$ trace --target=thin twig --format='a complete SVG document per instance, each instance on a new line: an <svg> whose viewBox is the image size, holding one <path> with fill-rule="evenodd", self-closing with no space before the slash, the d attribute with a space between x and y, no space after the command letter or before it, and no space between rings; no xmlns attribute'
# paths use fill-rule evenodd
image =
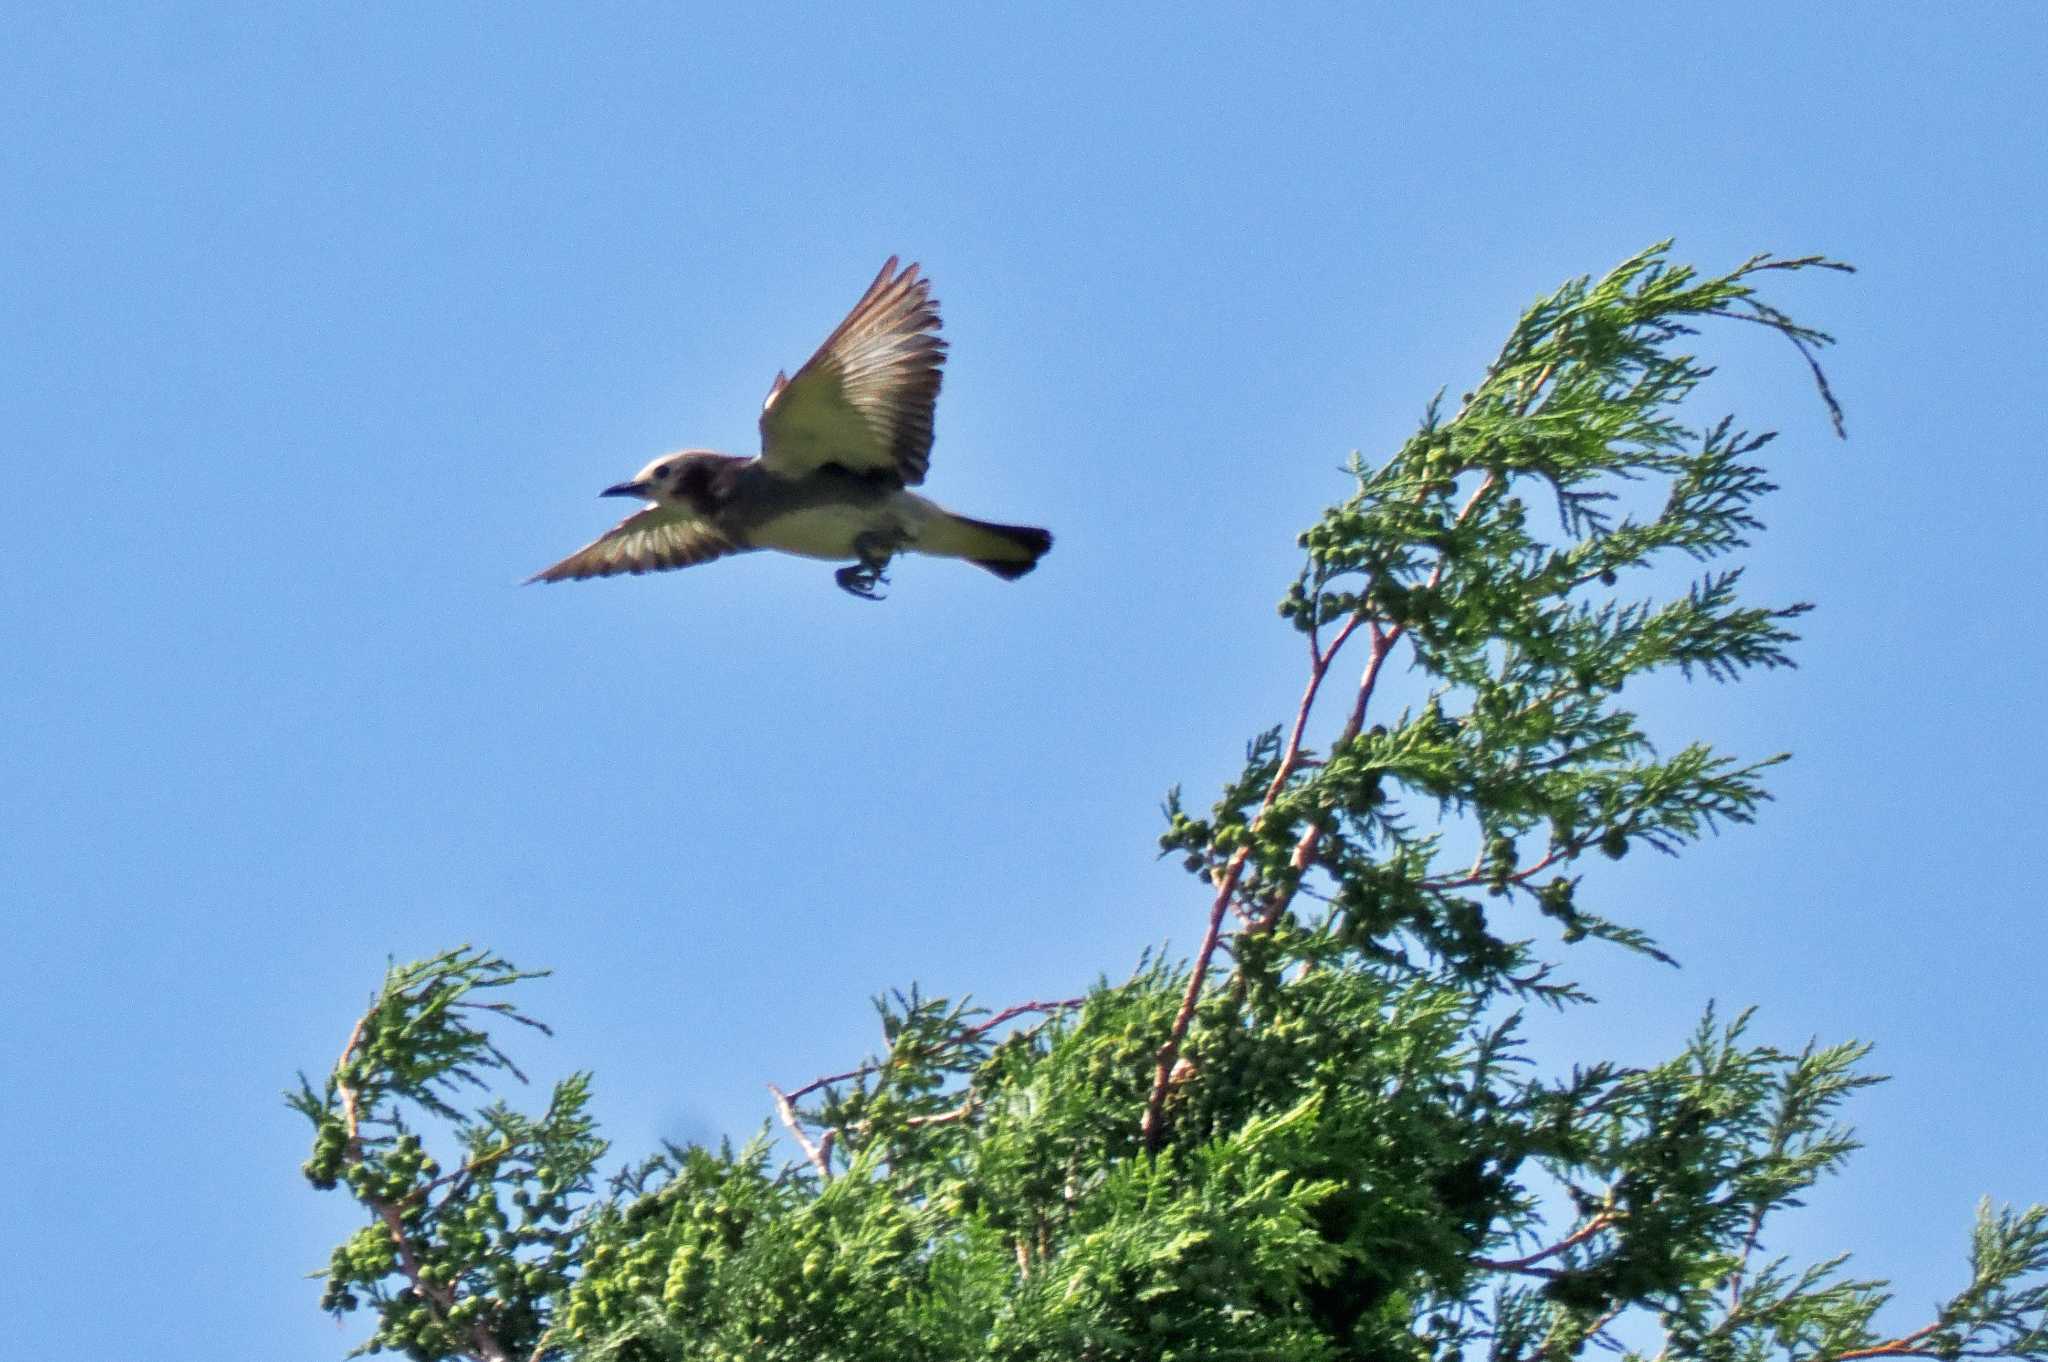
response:
<svg viewBox="0 0 2048 1362"><path fill-rule="evenodd" d="M767 1085L776 1105L781 1123L790 1131L823 1181L831 1179L830 1154L839 1129L825 1126L816 1140L811 1139L795 1106L797 1100L825 1088L886 1070L895 1061L893 1056L838 1073L823 1076L787 1092L772 1084ZM950 1037L943 1049L980 1037L1023 1015L1049 1015L1083 1006L1085 997L1054 1000L1034 1000L1009 1006ZM975 1108L971 1095L959 1107L942 1113L905 1118L909 1127L943 1124L967 1119Z"/></svg>
<svg viewBox="0 0 2048 1362"><path fill-rule="evenodd" d="M1909 1356L1951 1356L1947 1351L1921 1346L1942 1327L1937 1322L1912 1333L1875 1346L1846 1351L1833 1356L1830 1362L1852 1362L1856 1359Z"/></svg>
<svg viewBox="0 0 2048 1362"><path fill-rule="evenodd" d="M1156 1072L1140 1127L1141 1136L1148 1152L1156 1149L1161 1131L1161 1113L1179 1048L1189 1028L1211 960L1219 942L1223 917L1232 900L1248 851L1241 847L1234 855L1213 903L1203 939L1195 957L1191 976L1165 1042L1156 1055Z"/></svg>
<svg viewBox="0 0 2048 1362"><path fill-rule="evenodd" d="M402 1205L423 1200L436 1190L445 1186L451 1187L464 1182L480 1169L513 1151L517 1146L509 1143L493 1151L471 1159L466 1159L460 1167L433 1179L410 1192L400 1201ZM451 1199L459 1199L459 1189L451 1194Z"/></svg>
<svg viewBox="0 0 2048 1362"><path fill-rule="evenodd" d="M1548 362L1533 378L1525 383L1516 405L1517 413L1526 416L1533 408L1544 387L1554 375L1557 368L1557 361L1553 360Z"/></svg>
<svg viewBox="0 0 2048 1362"><path fill-rule="evenodd" d="M829 1158L829 1147L834 1132L828 1130L815 1142L806 1134L796 1113L790 1096L772 1083L767 1086L776 1104L781 1121L802 1148L808 1160L818 1171L821 1181L829 1181L832 1175Z"/></svg>
<svg viewBox="0 0 2048 1362"><path fill-rule="evenodd" d="M903 1124L907 1127L913 1128L950 1123L964 1120L971 1116L976 1108L977 1104L971 1097L947 1112L905 1118Z"/></svg>
<svg viewBox="0 0 2048 1362"><path fill-rule="evenodd" d="M1035 1014L1049 1015L1082 1006L1087 999L1081 997L1047 1001L1031 1001L1013 1005L962 1031L952 1042L978 1038L1019 1016ZM853 1069L817 1078L789 1091L785 1096L793 1102L826 1087L871 1075L889 1067L893 1058L867 1062Z"/></svg>
<svg viewBox="0 0 2048 1362"><path fill-rule="evenodd" d="M1372 622L1372 653L1344 728L1331 749L1335 750L1355 739L1361 730L1384 663L1406 631L1405 623L1383 629L1377 620ZM1325 831L1323 824L1313 821L1303 834L1289 863L1297 872L1306 870ZM1474 490L1452 523L1462 526L1487 495L1499 485L1500 475L1490 471ZM1291 895L1282 894L1270 905L1255 925L1261 932L1274 926L1291 902ZM1449 560L1440 555L1425 585L1432 590L1440 584ZM1554 366L1547 367L1537 379L1538 386L1547 381Z"/></svg>
<svg viewBox="0 0 2048 1362"><path fill-rule="evenodd" d="M1743 1246L1736 1264L1729 1274L1727 1282L1728 1296L1728 1311L1732 1318L1740 1308L1748 1265L1760 1240L1762 1227L1766 1216L1767 1203L1760 1202L1754 1209L1744 1237Z"/></svg>
<svg viewBox="0 0 2048 1362"><path fill-rule="evenodd" d="M1622 1314L1627 1305L1617 1303L1595 1319L1582 1331L1581 1338L1585 1340L1591 1340Z"/></svg>
<svg viewBox="0 0 2048 1362"><path fill-rule="evenodd" d="M1324 586L1323 574L1318 570L1315 574L1315 588L1308 600L1306 636L1312 668L1321 657L1320 634L1321 620L1320 615Z"/></svg>
<svg viewBox="0 0 2048 1362"><path fill-rule="evenodd" d="M1539 860L1506 876L1503 883L1523 885L1527 880L1561 862L1572 860L1585 849L1586 842L1576 840L1555 846ZM1454 879L1431 879L1423 881L1422 887L1434 891L1462 889L1496 882L1493 877L1475 871Z"/></svg>
<svg viewBox="0 0 2048 1362"><path fill-rule="evenodd" d="M1549 1276L1557 1275L1554 1269L1536 1269L1535 1265L1580 1245L1616 1223L1616 1218L1609 1213L1603 1212L1594 1216L1583 1226L1559 1242L1521 1258L1509 1260L1474 1259L1475 1265L1490 1270Z"/></svg>
<svg viewBox="0 0 2048 1362"><path fill-rule="evenodd" d="M787 1094L792 1101L803 1097L822 1088L866 1076L887 1067L889 1061L884 1060L865 1063L851 1070L817 1078Z"/></svg>
<svg viewBox="0 0 2048 1362"><path fill-rule="evenodd" d="M1332 751L1339 750L1356 739L1362 730L1365 717L1385 661L1405 632L1401 625L1385 630L1375 621L1372 627L1372 650L1344 728L1332 745ZM1306 870L1325 831L1324 825L1317 820L1304 830L1290 859L1290 867L1297 872ZM1291 901L1292 895L1284 892L1263 913L1256 924L1259 930L1268 930Z"/></svg>
<svg viewBox="0 0 2048 1362"><path fill-rule="evenodd" d="M1783 335L1795 348L1808 366L1819 393L1828 410L1832 427L1839 438L1847 439L1844 414L1813 348L1814 343L1824 345L1832 342L1833 337L1797 326L1783 313L1753 298L1738 300L1751 309L1751 313L1709 308L1702 314L1759 325Z"/></svg>
<svg viewBox="0 0 2048 1362"><path fill-rule="evenodd" d="M1016 1004L1000 1011L984 1021L968 1029L968 1034L977 1038L1019 1016L1035 1014L1047 1015L1080 1007L1086 1002L1085 996L1049 1001L1032 1001Z"/></svg>
<svg viewBox="0 0 2048 1362"><path fill-rule="evenodd" d="M1406 633L1405 623L1385 628L1376 620L1371 622L1372 652L1343 730L1331 747L1334 752L1354 740L1360 734L1386 659ZM1303 833L1289 862L1294 871L1306 871L1327 828L1320 822L1312 822ZM1292 894L1281 891L1252 925L1257 932L1271 929L1291 904ZM1473 492L1456 517L1454 524L1463 524L1498 481L1498 475L1490 472ZM1431 590L1440 584L1447 562L1440 556L1425 585Z"/></svg>
<svg viewBox="0 0 2048 1362"><path fill-rule="evenodd" d="M1259 813L1261 819L1271 807L1285 783L1301 762L1302 741L1309 716L1324 678L1338 653L1361 624L1368 621L1364 615L1355 613L1348 618L1326 651L1319 654L1298 709L1281 765L1267 789ZM1375 623L1373 627L1376 637L1378 627Z"/></svg>

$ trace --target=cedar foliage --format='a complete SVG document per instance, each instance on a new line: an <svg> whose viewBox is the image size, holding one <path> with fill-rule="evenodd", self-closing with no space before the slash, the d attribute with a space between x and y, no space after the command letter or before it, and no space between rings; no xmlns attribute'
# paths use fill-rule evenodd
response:
<svg viewBox="0 0 2048 1362"><path fill-rule="evenodd" d="M498 1037L527 1018L503 992L533 976L469 947L391 969L327 1079L290 1096L315 1129L310 1182L349 1191L369 1217L328 1266L324 1307L374 1318L366 1349L425 1359L901 1359L1256 1359L1263 1362L1566 1358L1598 1343L1638 1356L1835 1362L1874 1357L2048 1357L2048 1208L1979 1208L1961 1287L1914 1333L1879 1330L1884 1283L1768 1255L1772 1225L1856 1148L1841 1107L1871 1077L1854 1042L1785 1051L1751 1039L1751 1015L1707 1016L1667 1063L1540 1073L1520 1051L1521 1008L1589 1003L1562 972L1563 947L1590 937L1658 958L1650 935L1601 906L1598 865L1644 847L1669 854L1759 811L1771 765L1698 742L1660 754L1620 697L1631 680L1669 670L1722 682L1789 664L1799 606L1745 598L1740 560L1771 484L1755 458L1772 436L1690 418L1685 401L1710 370L1685 350L1700 323L1721 318L1768 327L1796 345L1841 427L1815 354L1830 341L1757 296L1774 273L1844 266L1761 256L1713 277L1671 262L1663 244L1535 302L1454 413L1433 402L1417 432L1384 463L1351 462L1352 492L1301 536L1306 561L1280 612L1307 643L1308 683L1293 718L1250 742L1241 774L1200 814L1171 793L1162 848L1181 858L1208 898L1205 936L1188 961L1151 958L1080 997L989 1011L914 991L878 1000L882 1047L849 1071L773 1096L799 1158L764 1134L740 1147L669 1147L603 1181L586 1074L562 1082L536 1118L490 1095L515 1069ZM1421 703L1387 710L1396 668ZM1698 575L1659 595L1675 559ZM445 1164L425 1150L429 1130L452 1146Z"/></svg>

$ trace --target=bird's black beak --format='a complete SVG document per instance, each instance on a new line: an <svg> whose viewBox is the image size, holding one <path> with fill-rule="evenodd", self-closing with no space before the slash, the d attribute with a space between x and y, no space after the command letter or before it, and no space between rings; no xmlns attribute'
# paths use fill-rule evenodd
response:
<svg viewBox="0 0 2048 1362"><path fill-rule="evenodd" d="M646 482L634 481L614 485L603 490L599 496L608 497L616 496L645 498L647 487Z"/></svg>

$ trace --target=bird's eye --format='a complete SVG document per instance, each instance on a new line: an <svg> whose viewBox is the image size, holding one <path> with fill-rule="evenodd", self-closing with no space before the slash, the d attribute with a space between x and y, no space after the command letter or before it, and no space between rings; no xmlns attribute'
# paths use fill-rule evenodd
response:
<svg viewBox="0 0 2048 1362"><path fill-rule="evenodd" d="M668 478L670 470L670 466L666 464L655 467L652 475L656 480Z"/></svg>

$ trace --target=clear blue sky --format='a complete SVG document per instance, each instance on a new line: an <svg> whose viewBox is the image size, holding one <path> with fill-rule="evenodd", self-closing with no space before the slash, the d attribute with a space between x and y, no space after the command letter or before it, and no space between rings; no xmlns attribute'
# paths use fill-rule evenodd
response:
<svg viewBox="0 0 2048 1362"><path fill-rule="evenodd" d="M1274 616L1299 528L1346 490L1340 460L1393 447L1440 384L1460 391L1529 297L1670 234L1683 258L1722 268L1757 250L1834 253L1863 273L1785 281L1780 301L1843 338L1830 362L1853 438L1836 443L1790 349L1723 331L1703 343L1727 363L1703 402L1785 432L1753 579L1766 597L1817 600L1799 673L1657 694L1661 731L1796 755L1764 820L1685 859L1599 867L1593 885L1686 961L1676 973L1586 947L1572 958L1608 1001L1554 1031L1560 1054L1668 1054L1708 999L1760 1004L1764 1039L1868 1037L1895 1080L1853 1109L1871 1148L1776 1243L1900 1280L1903 1322L1957 1282L1972 1202L2044 1198L2040 885L2042 466L2046 11L2036 6L1278 6L1254 22L1177 6L1045 10L568 7L541 17L489 6L306 8L17 5L0 51L0 433L9 493L0 505L0 877L9 1022L0 1031L0 1165L12 1173L0 1274L13 1356L331 1359L355 1338L317 1314L309 1271L354 1218L299 1182L306 1130L278 1099L295 1070L328 1064L385 961L472 940L558 973L527 996L560 1037L517 1050L541 1076L590 1065L618 1150L756 1128L767 1081L801 1081L872 1043L868 994L912 981L997 1002L1068 991L1198 927L1201 896L1153 851L1161 791L1179 779L1199 802L1296 692L1300 649ZM929 491L964 511L1052 526L1059 545L1025 582L912 559L880 607L850 600L819 564L756 555L666 576L539 589L514 584L611 522L595 491L683 443L752 451L754 411L774 370L801 361L892 251L926 263L953 343Z"/></svg>

